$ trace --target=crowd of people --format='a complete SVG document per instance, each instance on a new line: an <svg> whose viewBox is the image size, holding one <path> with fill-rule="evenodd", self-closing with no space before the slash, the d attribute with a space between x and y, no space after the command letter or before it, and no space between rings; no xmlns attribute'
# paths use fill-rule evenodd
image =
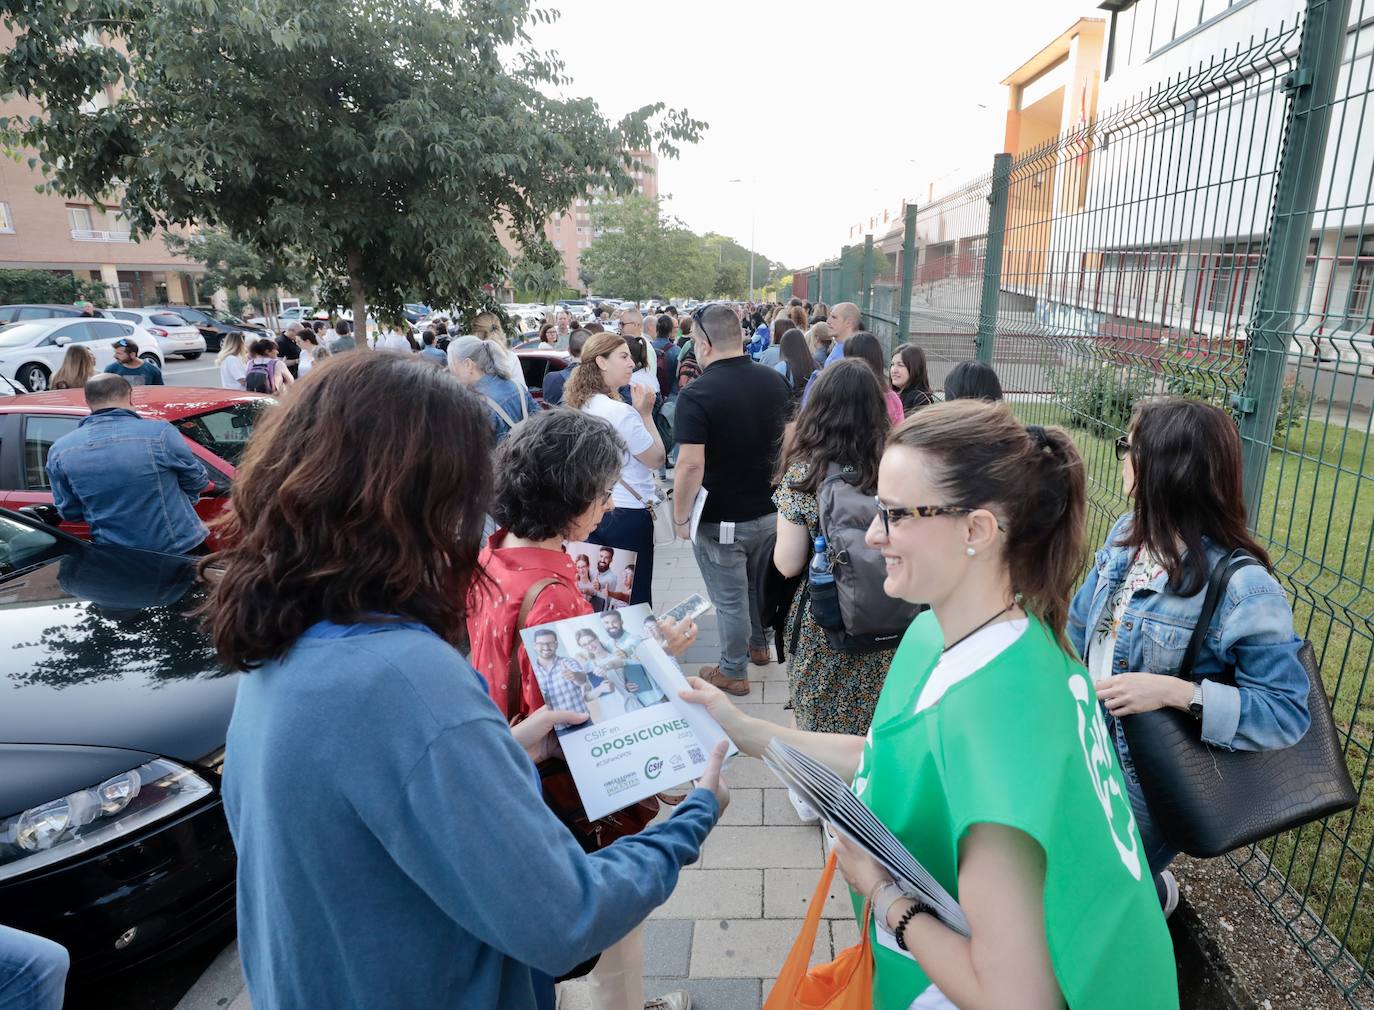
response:
<svg viewBox="0 0 1374 1010"><path fill-rule="evenodd" d="M651 602L655 545L688 539L718 618L719 657L691 675L686 700L704 705L746 756L780 738L832 769L962 905L970 935L948 928L852 843L833 843L863 928L873 930L874 1006L886 1010L986 1007L1163 1008L1178 1002L1167 916L1178 901L1170 846L1153 821L1121 727L1125 716L1169 707L1192 715L1209 745L1245 751L1289 746L1308 729L1307 690L1290 608L1262 547L1246 532L1238 432L1225 413L1173 396L1143 401L1116 449L1132 508L1086 565L1086 481L1081 454L1065 431L1019 421L990 365L966 361L949 370L938 398L922 348L906 343L886 357L855 305L792 302L773 306L714 305L577 326L564 312L534 333L534 345L567 349L573 366L548 375L536 404L498 316L481 313L459 334L438 320L419 336L391 327L354 355L349 332L300 327L278 341L227 339L219 359L226 387L288 393L260 424L242 459L219 551L201 564L210 592L202 614L222 662L244 675L228 738L223 797L238 854L239 950L254 1006L553 1008L558 980L585 975L596 1010L687 1010L686 993L644 993L642 924L697 855L728 801L718 748L703 779L663 820L653 800L594 822L583 814L551 730L591 719L594 699L617 694L616 651L590 631L577 664L521 645L520 630L591 613L592 566L563 551L569 542L634 552L634 575L620 603ZM98 540L119 526L89 450L134 437L169 457L150 493L193 501L205 479L129 409L129 381L116 372L83 383L93 414L54 446L48 464L63 516L88 520ZM1202 607L1202 588L1217 561L1239 550L1258 560L1233 580L1188 681L1172 675ZM909 606L895 634L862 636L819 604L826 577L854 597ZM786 661L790 727L746 713L750 668L775 662ZM645 628L680 657L699 637L688 619ZM204 551L204 530L192 509L161 549ZM875 567L826 547L846 523Z"/></svg>

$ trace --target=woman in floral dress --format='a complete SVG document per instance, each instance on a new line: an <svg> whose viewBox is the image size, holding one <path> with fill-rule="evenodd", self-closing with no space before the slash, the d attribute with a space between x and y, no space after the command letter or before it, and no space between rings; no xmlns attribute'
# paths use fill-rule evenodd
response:
<svg viewBox="0 0 1374 1010"><path fill-rule="evenodd" d="M773 561L780 572L789 576L805 572L819 528L817 491L830 468L857 474L860 487L870 494L876 489L877 469L890 424L882 387L868 365L854 358L836 362L819 374L796 421L796 429L780 463L781 478L773 499L777 508L777 542ZM789 702L798 728L809 731L865 735L893 655L893 650L852 654L835 652L798 592L788 618L788 642L795 641L788 664Z"/></svg>

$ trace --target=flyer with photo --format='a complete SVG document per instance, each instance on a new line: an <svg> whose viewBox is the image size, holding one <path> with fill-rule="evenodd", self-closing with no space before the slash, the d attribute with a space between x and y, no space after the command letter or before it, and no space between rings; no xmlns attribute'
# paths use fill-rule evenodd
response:
<svg viewBox="0 0 1374 1010"><path fill-rule="evenodd" d="M555 727L565 756L589 819L598 819L657 793L689 782L704 773L710 751L726 735L704 707L682 701L678 693L688 688L684 675L661 645L662 636L647 603L525 628L521 636L548 708L585 712L590 718L580 725Z"/></svg>
<svg viewBox="0 0 1374 1010"><path fill-rule="evenodd" d="M574 561L578 589L597 613L626 607L633 591L636 567L637 552L626 549L608 547L589 542L564 542L563 551Z"/></svg>

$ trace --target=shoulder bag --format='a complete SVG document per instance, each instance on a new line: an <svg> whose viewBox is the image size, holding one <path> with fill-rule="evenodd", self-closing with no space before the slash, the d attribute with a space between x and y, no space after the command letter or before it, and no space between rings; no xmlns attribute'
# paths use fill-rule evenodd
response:
<svg viewBox="0 0 1374 1010"><path fill-rule="evenodd" d="M647 500L637 492L628 482L621 478L619 482L649 513L653 528L653 541L655 546L663 546L673 543L677 538L673 523L671 504L668 499L671 495L671 489L662 500L657 498Z"/></svg>
<svg viewBox="0 0 1374 1010"><path fill-rule="evenodd" d="M1260 751L1232 751L1207 745L1200 739L1201 725L1191 714L1168 708L1121 718L1127 744L1151 817L1170 847L1196 857L1214 857L1270 836L1354 807L1357 801L1311 643L1304 640L1298 656L1308 676L1310 727L1302 739L1288 748ZM1194 663L1232 573L1260 561L1239 553L1220 559L1211 573L1202 609L1176 676L1191 681ZM1227 669L1217 680L1234 684L1234 669Z"/></svg>

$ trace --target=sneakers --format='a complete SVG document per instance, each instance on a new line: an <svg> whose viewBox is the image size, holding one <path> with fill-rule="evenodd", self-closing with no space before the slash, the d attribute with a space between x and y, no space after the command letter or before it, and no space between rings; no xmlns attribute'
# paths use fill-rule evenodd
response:
<svg viewBox="0 0 1374 1010"><path fill-rule="evenodd" d="M646 1001L644 1010L691 1010L691 995L685 991L678 990L666 993L659 997Z"/></svg>
<svg viewBox="0 0 1374 1010"><path fill-rule="evenodd" d="M1180 899L1179 889L1175 876L1168 870L1163 870L1154 878L1166 921L1177 909Z"/></svg>
<svg viewBox="0 0 1374 1010"><path fill-rule="evenodd" d="M753 664L759 666L765 666L772 662L771 654L768 648L765 647L761 649L750 648L750 659Z"/></svg>
<svg viewBox="0 0 1374 1010"><path fill-rule="evenodd" d="M748 695L750 691L750 684L746 678L734 678L724 675L720 670L719 665L699 668L698 676L702 679L725 692L736 697Z"/></svg>
<svg viewBox="0 0 1374 1010"><path fill-rule="evenodd" d="M805 824L817 823L820 819L818 814L808 803L789 788L787 794L790 802L801 821Z"/></svg>

